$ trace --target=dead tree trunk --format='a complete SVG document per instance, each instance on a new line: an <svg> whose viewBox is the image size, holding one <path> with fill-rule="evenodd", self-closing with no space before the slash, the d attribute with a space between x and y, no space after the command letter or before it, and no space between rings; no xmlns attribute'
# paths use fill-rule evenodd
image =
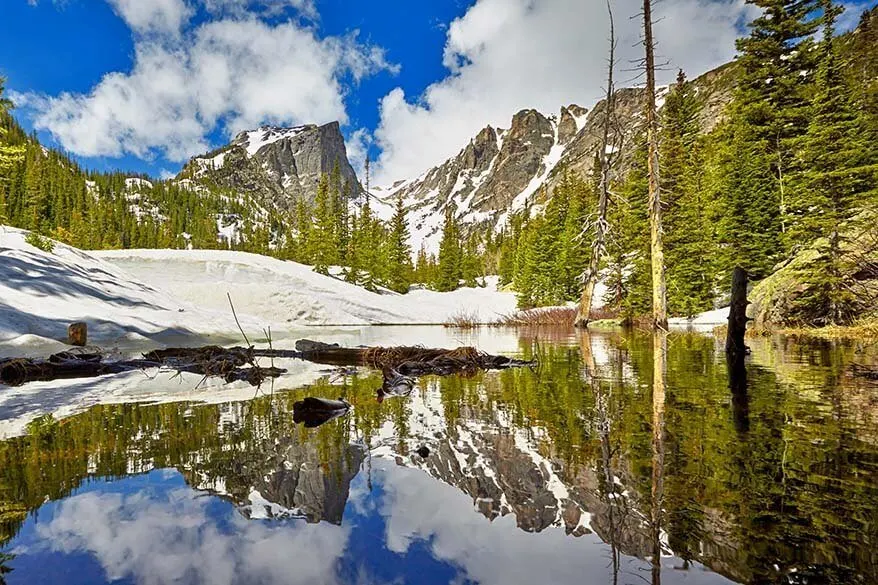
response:
<svg viewBox="0 0 878 585"><path fill-rule="evenodd" d="M615 35L612 8L608 0L607 7L609 13L610 35L610 47L608 61L608 78L605 102L605 115L603 123L600 157L600 189L594 241L592 243L590 261L584 273L583 290L574 324L575 327L587 327L589 320L600 264L604 251L606 234L608 229L607 216L609 197L609 181L612 159L615 152L615 144L611 144L610 137L611 127L615 112L614 70L615 62Z"/></svg>
<svg viewBox="0 0 878 585"><path fill-rule="evenodd" d="M736 267L733 272L732 278L731 299L728 323L726 345L726 357L729 380L729 386L732 396L733 414L736 430L740 433L746 433L749 429L749 404L747 376L745 359L748 349L744 343L747 321L746 310L748 303L746 296L747 290L747 272L742 268Z"/></svg>
<svg viewBox="0 0 878 585"><path fill-rule="evenodd" d="M648 155L648 180L652 278L653 300L653 325L655 329L667 330L667 299L663 247L662 213L660 191L658 147L658 126L656 100L654 42L652 29L651 0L644 0L643 7L646 83L646 112Z"/></svg>
<svg viewBox="0 0 878 585"><path fill-rule="evenodd" d="M727 330L726 353L742 357L748 352L744 342L747 321L746 310L748 304L747 297L747 273L742 267L736 267L733 272L731 290L731 299Z"/></svg>

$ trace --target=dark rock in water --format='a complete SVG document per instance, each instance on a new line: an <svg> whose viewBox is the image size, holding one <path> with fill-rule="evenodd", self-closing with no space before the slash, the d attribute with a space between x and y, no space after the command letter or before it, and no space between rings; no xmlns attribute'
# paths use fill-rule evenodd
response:
<svg viewBox="0 0 878 585"><path fill-rule="evenodd" d="M425 458L429 456L430 454L430 449L426 446L420 446L416 451L416 452L420 457Z"/></svg>
<svg viewBox="0 0 878 585"><path fill-rule="evenodd" d="M296 402L293 407L294 411L294 422L299 423L303 423L308 428L315 428L329 421L347 414L351 408L351 404L343 400L335 400L313 397L308 397L300 401Z"/></svg>
<svg viewBox="0 0 878 585"><path fill-rule="evenodd" d="M297 341L295 345L296 350L302 352L307 352L324 350L329 349L336 349L341 347L336 343L330 344L311 340L303 339Z"/></svg>

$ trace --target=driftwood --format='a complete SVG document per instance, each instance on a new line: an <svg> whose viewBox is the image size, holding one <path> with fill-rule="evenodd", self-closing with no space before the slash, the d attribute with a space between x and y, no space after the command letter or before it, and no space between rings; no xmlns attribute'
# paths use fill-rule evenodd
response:
<svg viewBox="0 0 878 585"><path fill-rule="evenodd" d="M258 385L266 379L279 377L285 370L277 368L260 367L256 361L259 357L272 358L302 359L316 363L339 366L365 366L381 370L385 374L384 395L402 395L410 392L415 382L413 377L430 374L447 375L458 373L471 373L481 369L499 369L531 365L532 363L480 352L471 347L452 349L430 349L419 347L402 347L342 348L334 344L300 340L296 350L258 349L251 347L233 347L207 346L195 348L171 348L151 351L143 354L143 359L105 362L100 354L78 354L67 352L56 354L42 361L20 358L0 360L0 384L15 386L34 381L93 377L151 368L165 368L179 372L193 373L208 377L220 377L228 382L243 381Z"/></svg>
<svg viewBox="0 0 878 585"><path fill-rule="evenodd" d="M77 322L69 324L68 328L68 345L83 347L87 345L87 324L83 322Z"/></svg>
<svg viewBox="0 0 878 585"><path fill-rule="evenodd" d="M157 359L153 356L146 359L103 362L100 354L75 354L64 352L50 356L45 360L38 360L19 358L0 360L0 384L19 386L28 382L83 378L90 378L152 368L166 368L178 372L191 373L209 377L219 377L228 382L245 381L256 387L266 379L278 377L287 370L272 367L244 366L251 362L240 360L238 355L220 356L214 358L188 362L178 359Z"/></svg>

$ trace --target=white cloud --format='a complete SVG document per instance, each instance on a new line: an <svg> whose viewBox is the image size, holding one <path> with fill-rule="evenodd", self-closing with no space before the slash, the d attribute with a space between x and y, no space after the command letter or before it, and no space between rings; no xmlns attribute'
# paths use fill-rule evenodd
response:
<svg viewBox="0 0 878 585"><path fill-rule="evenodd" d="M147 33L152 32L177 34L191 15L191 8L182 0L108 0L116 14L126 22L132 30L138 33Z"/></svg>
<svg viewBox="0 0 878 585"><path fill-rule="evenodd" d="M291 8L297 11L303 16L310 19L318 19L318 14L314 0L203 0L205 8L212 13L234 13L241 14L253 9L262 9L270 13L276 13Z"/></svg>
<svg viewBox="0 0 878 585"><path fill-rule="evenodd" d="M432 85L420 96L406 96L400 87L388 93L380 102L381 122L374 136L383 152L378 162L378 181L385 182L412 177L458 152L475 133L487 124L506 127L514 113L523 108L536 108L548 114L571 102L590 107L601 95L607 49L607 10L603 0L480 0L462 17L452 22L448 29L443 62L450 72L446 78ZM741 0L666 0L656 4L656 34L661 55L671 63L660 76L667 83L680 66L694 76L731 59L735 52L734 41L741 25L758 11ZM617 0L614 4L620 70L632 67L631 62L640 56L640 20L632 17L640 12L640 0ZM633 83L633 73L618 72L620 84Z"/></svg>
<svg viewBox="0 0 878 585"><path fill-rule="evenodd" d="M180 489L166 494L160 498L141 492L130 495L88 492L69 498L61 503L51 521L36 525L43 546L66 553L87 552L94 556L106 573L108 580L125 580L150 585L182 582L207 583L222 585L245 582L300 584L337 582L335 566L344 549L349 536L349 529L326 524L275 525L248 520L231 510L226 518L219 519L209 509L211 498L202 498L194 490Z"/></svg>
<svg viewBox="0 0 878 585"><path fill-rule="evenodd" d="M159 155L178 162L209 148L206 136L220 127L229 135L263 123L286 124L346 122L344 79L355 82L382 69L395 70L385 59L383 50L359 42L356 31L341 37L318 38L315 29L292 20L271 25L253 16L228 14L195 26L186 26L189 10L182 0L112 0L117 11L135 32L135 50L132 71L108 73L88 94L63 93L55 97L15 94L16 101L35 110L34 124L37 129L49 131L66 149L83 156L121 156L128 153L147 159ZM310 0L290 0L283 3L306 11L314 7ZM245 5L252 3L228 0L211 0L216 3ZM282 2L261 2L278 6Z"/></svg>

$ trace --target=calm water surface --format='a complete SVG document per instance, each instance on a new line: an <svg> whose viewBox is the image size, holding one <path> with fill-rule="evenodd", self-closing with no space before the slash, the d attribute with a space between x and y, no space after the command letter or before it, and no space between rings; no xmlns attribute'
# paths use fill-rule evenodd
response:
<svg viewBox="0 0 878 585"><path fill-rule="evenodd" d="M519 356L539 358L539 368L422 380L411 396L375 401L380 375L363 370L356 376L330 375L307 388L263 390L250 401L225 404L104 405L60 421L44 420L30 425L28 435L0 443L0 583L130 583L134 584L333 583L637 584L642 583L878 583L878 384L854 375L850 364L878 364L877 346L756 339L747 366L746 392L731 393L724 359L712 337L681 333L658 339L646 334L603 333L582 337L560 333L520 334ZM294 423L291 404L306 396L346 397L355 407L348 416L310 430Z"/></svg>

